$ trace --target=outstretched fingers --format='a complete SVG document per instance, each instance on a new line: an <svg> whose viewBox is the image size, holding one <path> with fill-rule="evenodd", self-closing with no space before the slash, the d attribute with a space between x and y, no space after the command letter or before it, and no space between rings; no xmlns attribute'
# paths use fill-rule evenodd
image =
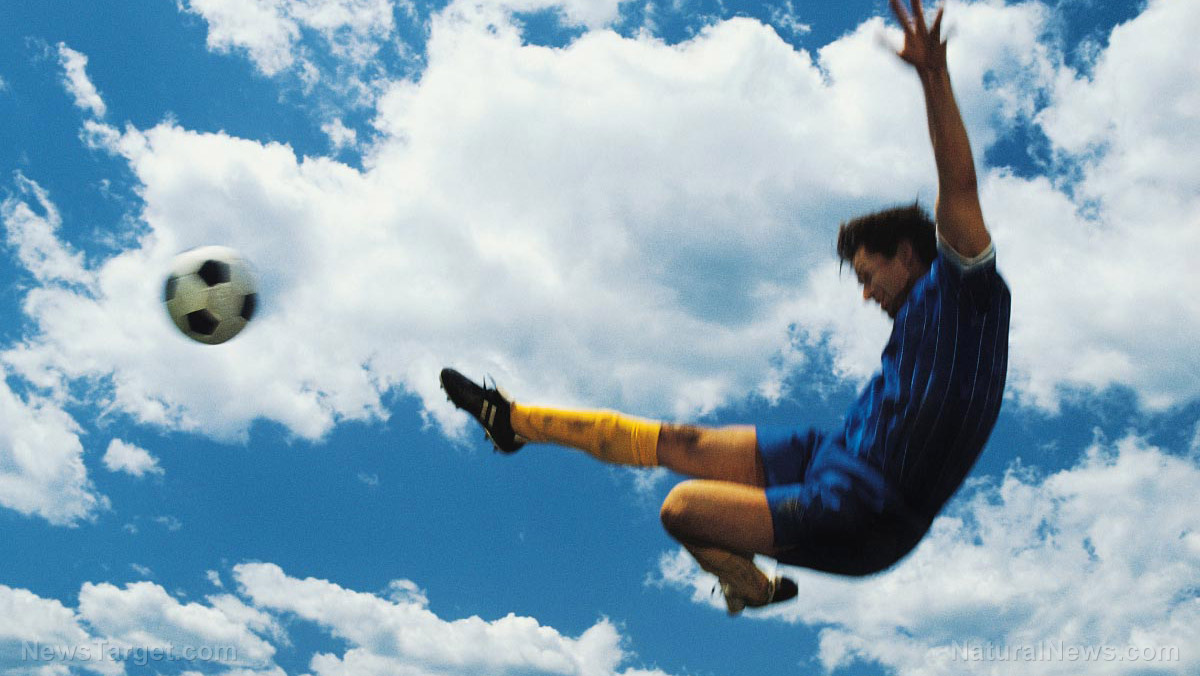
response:
<svg viewBox="0 0 1200 676"><path fill-rule="evenodd" d="M924 35L927 31L927 26L924 15L922 4L920 0L911 0L913 15L913 22L915 30L918 35Z"/></svg>
<svg viewBox="0 0 1200 676"><path fill-rule="evenodd" d="M931 72L944 67L945 42L942 38L942 19L944 15L944 6L938 8L931 26L927 24L921 0L910 0L912 11L911 16L902 0L889 0L890 5L904 33L903 48L896 53L900 58L916 68L920 72Z"/></svg>
<svg viewBox="0 0 1200 676"><path fill-rule="evenodd" d="M891 8L899 23L906 33L908 32L911 22L909 18L908 13L904 6L901 4L900 0L889 0Z"/></svg>
<svg viewBox="0 0 1200 676"><path fill-rule="evenodd" d="M888 0L893 12L906 34L914 34L920 38L932 37L936 39L940 36L941 22L944 11L944 5L938 8L932 27L927 24L921 0L910 0L912 8L911 17L901 0Z"/></svg>

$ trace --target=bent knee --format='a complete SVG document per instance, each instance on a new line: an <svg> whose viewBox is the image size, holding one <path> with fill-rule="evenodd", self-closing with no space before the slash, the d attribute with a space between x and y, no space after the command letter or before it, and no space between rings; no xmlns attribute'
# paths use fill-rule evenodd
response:
<svg viewBox="0 0 1200 676"><path fill-rule="evenodd" d="M675 486L665 498L660 510L660 519L665 530L672 535L678 535L687 532L694 517L694 509L696 494L696 484L691 481L685 481Z"/></svg>

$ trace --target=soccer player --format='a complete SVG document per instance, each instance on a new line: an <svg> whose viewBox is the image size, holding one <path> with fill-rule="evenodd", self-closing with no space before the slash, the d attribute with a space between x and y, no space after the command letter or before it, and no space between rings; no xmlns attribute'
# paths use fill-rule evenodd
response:
<svg viewBox="0 0 1200 676"><path fill-rule="evenodd" d="M951 88L941 31L942 9L928 26L920 0L912 0L912 16L898 0L889 2L905 33L899 57L916 69L923 90L939 181L935 223L919 206L892 208L842 223L837 238L837 255L852 266L867 300L876 302L894 321L891 334L882 354L881 365L836 430L750 426L709 427L655 422L606 411L563 411L516 403L495 388L477 385L452 369L442 370L441 382L451 400L479 421L499 451L513 453L529 442L548 442L580 449L606 462L640 466L662 466L695 478L673 487L661 508L663 527L693 555L702 568L718 577L730 613L785 600L798 594L795 582L783 577L768 578L752 561L757 553L785 563L842 575L868 575L890 567L914 548L976 461L998 417L1006 376L1010 294L996 269L995 250L983 220L969 140Z"/></svg>

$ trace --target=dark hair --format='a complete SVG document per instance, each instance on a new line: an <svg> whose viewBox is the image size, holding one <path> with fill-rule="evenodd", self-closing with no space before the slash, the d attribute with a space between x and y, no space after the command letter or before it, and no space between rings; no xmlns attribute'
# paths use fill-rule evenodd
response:
<svg viewBox="0 0 1200 676"><path fill-rule="evenodd" d="M852 261L860 247L865 247L868 252L891 257L895 255L901 241L908 240L918 258L926 265L932 264L936 254L936 243L935 224L928 212L917 203L907 206L893 207L855 218L840 225L837 240L837 253L843 263Z"/></svg>

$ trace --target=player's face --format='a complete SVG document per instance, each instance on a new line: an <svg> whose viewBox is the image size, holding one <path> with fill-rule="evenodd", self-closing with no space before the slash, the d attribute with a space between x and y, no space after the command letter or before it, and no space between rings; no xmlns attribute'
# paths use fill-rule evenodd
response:
<svg viewBox="0 0 1200 676"><path fill-rule="evenodd" d="M904 242L895 255L890 257L881 254L867 251L865 247L860 247L851 262L859 282L862 286L864 301L875 301L890 317L894 318L906 299L914 281L911 248Z"/></svg>

